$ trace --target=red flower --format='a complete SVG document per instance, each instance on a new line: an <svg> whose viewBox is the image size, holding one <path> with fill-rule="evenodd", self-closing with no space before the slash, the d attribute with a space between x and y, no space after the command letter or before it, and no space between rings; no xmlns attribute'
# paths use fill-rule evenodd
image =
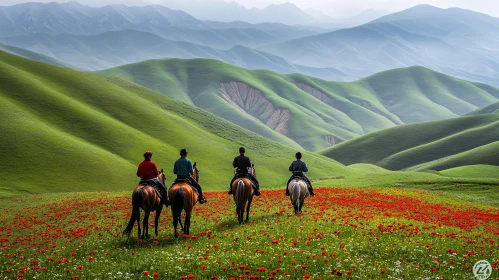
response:
<svg viewBox="0 0 499 280"><path fill-rule="evenodd" d="M201 265L201 269L203 269L203 270L207 268L206 265Z"/></svg>
<svg viewBox="0 0 499 280"><path fill-rule="evenodd" d="M159 273L158 272L154 272L153 275L153 277L158 277L159 275Z"/></svg>
<svg viewBox="0 0 499 280"><path fill-rule="evenodd" d="M381 275L382 274L386 273L386 270L382 269L383 270L380 270Z"/></svg>
<svg viewBox="0 0 499 280"><path fill-rule="evenodd" d="M307 273L308 274L304 274L304 278L308 278L307 279L311 277L311 275Z"/></svg>
<svg viewBox="0 0 499 280"><path fill-rule="evenodd" d="M149 276L149 272L148 271L144 271L143 274L147 276L148 274Z"/></svg>

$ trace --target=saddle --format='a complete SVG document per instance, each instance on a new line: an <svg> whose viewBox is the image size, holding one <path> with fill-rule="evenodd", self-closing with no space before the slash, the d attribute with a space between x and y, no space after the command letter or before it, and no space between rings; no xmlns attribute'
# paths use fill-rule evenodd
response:
<svg viewBox="0 0 499 280"><path fill-rule="evenodd" d="M292 175L291 180L290 178L290 182L295 179L299 179L304 181L307 185L308 188L310 189L311 186L308 183L304 178L299 175Z"/></svg>
<svg viewBox="0 0 499 280"><path fill-rule="evenodd" d="M180 178L177 177L170 188L170 190L172 186L178 183L187 183L198 196L199 196L199 193L197 189L193 186L188 178L184 178L180 177Z"/></svg>
<svg viewBox="0 0 499 280"><path fill-rule="evenodd" d="M256 190L256 186L255 184L248 174L250 173L236 173L236 179L240 178L244 178L249 179L252 184L253 189Z"/></svg>
<svg viewBox="0 0 499 280"><path fill-rule="evenodd" d="M154 179L141 179L138 185L141 186L151 186L155 189L156 193L159 197L161 200L163 197L162 195L157 184L160 183Z"/></svg>

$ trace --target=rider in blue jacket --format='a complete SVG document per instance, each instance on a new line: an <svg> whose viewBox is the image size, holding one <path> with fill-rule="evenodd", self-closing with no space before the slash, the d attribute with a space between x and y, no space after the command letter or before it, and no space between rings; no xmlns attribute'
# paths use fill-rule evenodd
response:
<svg viewBox="0 0 499 280"><path fill-rule="evenodd" d="M315 194L313 190L312 185L309 179L304 173L304 172L308 172L308 168L305 162L301 161L302 156L301 152L296 152L295 156L297 160L292 162L290 166L289 167L289 171L291 171L292 175L288 181L286 185L286 196L287 196L291 195L289 193L288 186L292 179L296 177L300 177L301 178L307 182L309 192L311 196L314 196Z"/></svg>

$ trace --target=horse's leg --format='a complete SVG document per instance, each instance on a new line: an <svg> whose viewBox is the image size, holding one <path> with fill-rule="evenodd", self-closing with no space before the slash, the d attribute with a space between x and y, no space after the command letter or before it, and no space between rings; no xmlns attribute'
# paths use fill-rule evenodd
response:
<svg viewBox="0 0 499 280"><path fill-rule="evenodd" d="M161 205L157 208L156 212L155 223L155 235L158 236L158 225L163 206Z"/></svg>
<svg viewBox="0 0 499 280"><path fill-rule="evenodd" d="M142 239L150 237L149 236L148 231L148 227L150 211L145 211L143 222L143 228Z"/></svg>
<svg viewBox="0 0 499 280"><path fill-rule="evenodd" d="M137 217L138 233L137 238L140 238L141 234L140 216L140 208L137 212Z"/></svg>
<svg viewBox="0 0 499 280"><path fill-rule="evenodd" d="M242 224L244 215L244 205L242 208L241 205L237 211L238 217L238 223L241 224Z"/></svg>
<svg viewBox="0 0 499 280"><path fill-rule="evenodd" d="M189 235L190 233L190 227L191 215L191 211L186 211L186 214L184 228L184 234L185 234Z"/></svg>
<svg viewBox="0 0 499 280"><path fill-rule="evenodd" d="M300 201L299 210L300 214L302 212L302 208L304 203L304 199Z"/></svg>
<svg viewBox="0 0 499 280"><path fill-rule="evenodd" d="M179 223L181 227L181 230L184 231L184 227L185 228L183 224L182 225L182 221L181 214L179 214Z"/></svg>
<svg viewBox="0 0 499 280"><path fill-rule="evenodd" d="M245 222L247 223L249 220L250 207L252 202L252 195L248 200L246 210L246 218Z"/></svg>
<svg viewBox="0 0 499 280"><path fill-rule="evenodd" d="M180 216L179 210L177 209L172 208L173 221L174 231L174 237L177 238L178 238L178 236L177 227L179 222ZM180 211L181 213L181 210Z"/></svg>

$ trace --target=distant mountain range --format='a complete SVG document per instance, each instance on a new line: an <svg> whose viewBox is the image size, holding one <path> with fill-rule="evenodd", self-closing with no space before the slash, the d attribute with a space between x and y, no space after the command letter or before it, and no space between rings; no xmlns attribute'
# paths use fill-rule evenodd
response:
<svg viewBox="0 0 499 280"><path fill-rule="evenodd" d="M0 37L0 42L30 50L58 60L63 61L74 68L84 70L99 70L151 59L172 58L208 58L220 60L234 65L250 69L265 69L281 73L301 73L326 79L339 80L353 79L346 74L333 68L314 68L293 64L277 56L244 46L235 46L227 50L221 50L188 42L168 40L151 33L132 30L118 31L106 32L95 35L76 35L62 34L53 36L45 34L38 34L8 37Z"/></svg>
<svg viewBox="0 0 499 280"><path fill-rule="evenodd" d="M241 21L233 22L201 21L184 12L157 5L141 7L129 7L118 5L93 8L73 2L64 4L52 3L29 3L7 7L0 7L0 43L30 50L55 58L81 69L101 69L149 59L174 57L183 58L211 58L252 69L267 69L283 73L300 73L330 80L353 80L386 70L418 65L461 78L499 86L499 19L471 11L459 9L441 9L426 5L419 6L397 13L381 17L369 23L357 27L328 32L323 29L301 25L291 26L278 23L249 24ZM288 5L273 5L268 9L288 8L292 10L300 9ZM238 5L223 2L230 7ZM113 38L117 38L117 42L109 42ZM142 32L154 34L157 38Z"/></svg>
<svg viewBox="0 0 499 280"><path fill-rule="evenodd" d="M300 9L294 4L288 2L281 4L271 4L263 9L253 8L249 9L235 2L227 2L223 0L166 0L161 4L169 8L182 10L190 14L199 19L205 20L229 22L236 21L242 21L252 23L274 22L290 25L306 25L332 29L350 27L366 23L387 14L387 12L383 11L367 10L359 14L352 17L333 18L325 14L321 11L311 9L305 10Z"/></svg>
<svg viewBox="0 0 499 280"><path fill-rule="evenodd" d="M377 72L389 69L418 65L424 66L450 75L491 84L499 86L499 19L483 14L455 8L449 9L441 9L426 5L422 5L394 14L385 16L362 26L296 39L263 47L260 49L282 57L293 63L319 68L328 67L333 67L352 76L362 77Z"/></svg>
<svg viewBox="0 0 499 280"><path fill-rule="evenodd" d="M255 46L297 38L318 33L315 28L293 27L280 24L265 24L255 25L240 23L207 22L199 20L182 11L172 10L162 6L154 5L143 7L129 7L122 5L115 5L96 8L85 6L75 2L61 4L53 2L48 4L38 3L27 3L14 6L0 7L0 37L23 36L41 33L54 36L62 34L77 35L96 35L104 32L128 30L134 30L152 33L170 40L183 41L223 49L227 49L238 45Z"/></svg>
<svg viewBox="0 0 499 280"><path fill-rule="evenodd" d="M291 141L297 143L308 150L315 151L331 146L370 132L404 124L446 119L459 116L499 101L499 89L483 84L473 83L458 79L421 67L414 67L387 71L353 82L330 82L298 74L290 75L283 75L267 71L246 70L213 60L187 60L172 59L168 60L153 60L106 70L98 73L124 78L187 103L192 104L222 117L263 136L282 143Z"/></svg>

